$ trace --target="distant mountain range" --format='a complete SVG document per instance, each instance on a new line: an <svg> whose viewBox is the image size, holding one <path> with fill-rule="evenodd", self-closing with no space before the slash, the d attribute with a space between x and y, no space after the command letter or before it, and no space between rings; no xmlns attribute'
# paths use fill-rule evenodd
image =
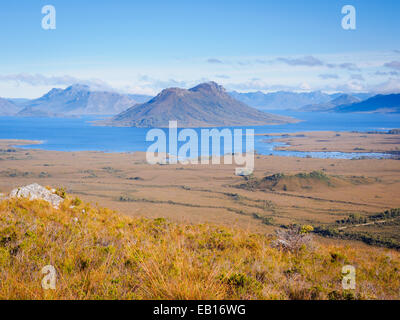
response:
<svg viewBox="0 0 400 320"><path fill-rule="evenodd" d="M136 104L145 102L151 99L152 96L136 94L121 94L113 92L101 91L93 91L86 85L75 84L65 89L54 88L46 94L39 98L31 100L27 99L6 99L0 98L0 115L7 116L12 115L21 116L44 117L58 117L87 115L114 115L123 111Z"/></svg>
<svg viewBox="0 0 400 320"><path fill-rule="evenodd" d="M281 110L283 109L298 110L306 106L317 105L323 105L328 103L344 94L341 93L328 94L320 91L306 92L293 92L281 91L269 93L257 92L240 93L235 91L228 93L234 98L245 103L250 106L263 110ZM366 93L353 93L350 95L363 101L374 94Z"/></svg>
<svg viewBox="0 0 400 320"><path fill-rule="evenodd" d="M190 89L172 88L165 89L154 98L146 103L136 105L119 114L106 124L117 126L144 127L168 127L169 121L177 119L179 127L202 127L266 125L296 122L296 120L292 118L270 114L258 110L248 106L230 96L223 87L213 82L207 82Z"/></svg>
<svg viewBox="0 0 400 320"><path fill-rule="evenodd" d="M0 98L0 115L7 116L15 115L15 114L21 110L21 106L20 108L18 105L11 101L6 99Z"/></svg>
<svg viewBox="0 0 400 320"><path fill-rule="evenodd" d="M314 104L324 103L329 102L332 98L330 95L319 91L301 93L281 91L269 93L257 92L241 93L234 91L229 93L232 97L249 105L258 109L297 109L305 105Z"/></svg>
<svg viewBox="0 0 400 320"><path fill-rule="evenodd" d="M11 98L6 100L10 101L18 106L23 106L30 101L29 99L21 98Z"/></svg>
<svg viewBox="0 0 400 320"><path fill-rule="evenodd" d="M393 113L400 113L400 94L391 94L387 95L377 95L363 101L349 104L345 104L337 106L330 111L337 112L370 112Z"/></svg>
<svg viewBox="0 0 400 320"><path fill-rule="evenodd" d="M40 98L23 103L24 107L18 114L20 116L61 116L84 115L109 115L116 114L125 110L138 102L126 95L111 92L101 91L91 91L88 86L76 84L64 89L53 89L49 92Z"/></svg>
<svg viewBox="0 0 400 320"><path fill-rule="evenodd" d="M153 98L153 96L138 94L127 94L128 97L132 99L138 103L143 103L147 102Z"/></svg>
<svg viewBox="0 0 400 320"><path fill-rule="evenodd" d="M330 111L336 107L342 105L346 105L359 102L361 101L361 99L357 97L347 94L343 94L338 96L330 101L325 103L306 105L299 109L299 111L315 112L319 112Z"/></svg>
<svg viewBox="0 0 400 320"><path fill-rule="evenodd" d="M209 113L210 104L222 105L227 107L228 100L232 105L232 110L237 110L239 101L247 108L252 107L262 111L271 110L290 110L316 112L399 112L399 94L383 95L374 95L370 93L354 93L346 94L340 93L328 94L320 91L306 92L293 92L281 91L270 93L256 92L240 93L235 91L227 92L223 88L223 98L219 92L219 102L215 100L215 92L219 86L211 81L208 86L214 90L202 90L208 85L204 84L188 90L175 88L166 89L158 95L156 101L152 96L136 94L123 94L105 91L93 91L87 86L79 84L72 85L65 89L54 88L46 94L37 99L10 99L0 98L0 116L67 117L85 115L125 115L124 111L129 111L133 122L145 117L149 123L160 123L163 117L167 118L171 116L170 112L176 112L171 109L172 99L176 99L176 103L183 107L187 105L192 108L192 112L198 112L198 117L186 115L187 123L205 123L204 119L210 119L205 114ZM221 116L226 118L231 123L235 121L221 110L217 109L221 113L213 117L213 123L223 123ZM140 112L146 106L148 115L152 114L152 120ZM249 109L244 109L250 120L254 115L254 109L249 114ZM260 122L264 122L266 118L260 118ZM208 98L207 94L212 94ZM205 103L202 107L200 103ZM162 114L155 115L157 112ZM236 122L240 122L237 118Z"/></svg>

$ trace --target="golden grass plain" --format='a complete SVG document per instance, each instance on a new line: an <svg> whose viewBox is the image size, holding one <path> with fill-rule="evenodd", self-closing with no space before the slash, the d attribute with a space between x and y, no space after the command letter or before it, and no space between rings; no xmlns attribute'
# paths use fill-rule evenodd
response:
<svg viewBox="0 0 400 320"><path fill-rule="evenodd" d="M346 181L353 179L356 183L345 183L330 187L311 185L306 188L293 188L269 190L244 190L236 187L245 181L243 177L235 176L235 165L147 165L144 153L65 152L18 148L18 144L26 144L30 141L1 140L0 148L0 193L6 194L13 188L35 182L45 186L64 187L68 193L78 196L85 201L98 204L131 216L153 218L166 218L174 222L187 223L212 223L230 226L235 226L257 232L272 233L276 226L293 223L319 225L328 225L353 213L371 215L392 208L400 207L400 160L374 159L352 160L285 157L256 155L255 163L254 178L258 179L279 173L290 175L315 171ZM348 150L348 141L353 134L342 133L335 137L337 150L344 151ZM366 147L369 151L383 151L375 146L377 139L383 139L374 135ZM264 224L257 216L273 219L273 226ZM395 135L394 145L384 147L392 149L398 146L399 135ZM315 133L315 138L326 137L328 133ZM292 138L296 141L304 138ZM353 145L359 145L356 139ZM315 142L315 150L319 148Z"/></svg>

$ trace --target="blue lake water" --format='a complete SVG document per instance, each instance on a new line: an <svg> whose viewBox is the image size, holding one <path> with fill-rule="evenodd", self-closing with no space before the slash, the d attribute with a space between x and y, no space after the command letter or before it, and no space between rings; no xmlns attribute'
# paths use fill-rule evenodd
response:
<svg viewBox="0 0 400 320"><path fill-rule="evenodd" d="M152 143L145 140L149 128L129 128L93 126L90 122L97 119L93 117L71 118L67 119L57 118L36 118L0 117L0 139L17 139L40 140L44 142L40 145L24 147L48 150L69 151L89 151L122 152L145 151ZM249 127L242 128L253 128L256 133L286 133L327 130L332 131L382 131L400 127L400 114L347 114L325 113L312 113L277 111L271 112L291 116L304 121L298 123L271 126ZM308 156L324 158L356 158L364 156L377 157L388 156L383 154L359 153L322 152L309 152L277 151L273 149L278 144L271 142L265 143L267 137L255 136L255 151L260 154L270 154L286 156L297 156L304 157ZM201 129L195 129L198 133Z"/></svg>

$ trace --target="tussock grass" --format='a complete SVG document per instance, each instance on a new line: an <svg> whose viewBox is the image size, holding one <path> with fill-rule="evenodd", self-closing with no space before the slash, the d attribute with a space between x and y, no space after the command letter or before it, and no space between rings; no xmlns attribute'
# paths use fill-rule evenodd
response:
<svg viewBox="0 0 400 320"><path fill-rule="evenodd" d="M320 245L294 253L279 250L271 247L272 237L240 230L205 224L197 225L183 225L170 223L162 218L153 220L137 219L120 215L108 209L92 206L68 195L59 211L43 201L7 200L0 202L0 299L392 299L399 298L400 278L400 253L386 249ZM357 290L343 290L341 270L344 264L351 264L357 268ZM44 290L41 286L43 275L40 270L47 265L53 265L57 272L56 290Z"/></svg>
<svg viewBox="0 0 400 320"><path fill-rule="evenodd" d="M322 171L313 171L309 172L302 172L295 174L290 174L278 173L264 177L260 179L254 178L248 179L243 183L233 186L238 188L253 191L259 190L282 191L294 191L317 190L355 185L367 184L377 182L377 179L353 176L350 177L333 175L328 175Z"/></svg>

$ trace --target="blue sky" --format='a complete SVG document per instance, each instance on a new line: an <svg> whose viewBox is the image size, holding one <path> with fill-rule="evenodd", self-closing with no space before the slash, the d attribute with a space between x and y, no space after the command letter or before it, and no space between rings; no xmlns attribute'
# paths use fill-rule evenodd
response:
<svg viewBox="0 0 400 320"><path fill-rule="evenodd" d="M0 53L0 97L37 97L54 87L64 87L74 82L83 82L100 89L112 89L123 92L154 94L164 87L173 86L189 87L201 81L214 80L233 90L243 91L310 90L341 91L400 91L400 18L400 0L352 0L348 1L324 0L282 0L278 1L258 0L149 1L119 0L110 1L68 0L20 0L16 1L3 1L0 5L0 38L2 46ZM357 13L357 30L344 30L341 26L341 8L347 4L354 5ZM41 29L42 6L52 4L56 9L56 30Z"/></svg>

